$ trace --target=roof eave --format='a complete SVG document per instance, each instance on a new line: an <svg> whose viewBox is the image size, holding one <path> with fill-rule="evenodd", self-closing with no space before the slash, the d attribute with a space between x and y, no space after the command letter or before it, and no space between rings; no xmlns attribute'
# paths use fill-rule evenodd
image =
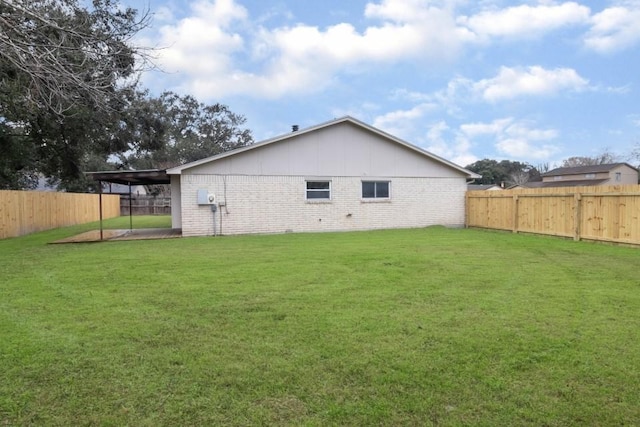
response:
<svg viewBox="0 0 640 427"><path fill-rule="evenodd" d="M548 172L544 173L539 176L543 177L561 176L581 174L588 173L603 173L612 171L612 170L621 166L626 166L636 171L639 169L626 162L620 162L618 163L606 164L611 167L605 169L599 168L600 165L593 165L570 167L557 168ZM595 169L597 170L590 170Z"/></svg>

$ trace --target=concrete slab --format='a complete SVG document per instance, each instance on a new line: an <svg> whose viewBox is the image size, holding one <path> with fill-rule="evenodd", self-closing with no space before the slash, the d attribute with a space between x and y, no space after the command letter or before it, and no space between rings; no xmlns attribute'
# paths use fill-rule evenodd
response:
<svg viewBox="0 0 640 427"><path fill-rule="evenodd" d="M55 244L64 243L81 243L107 241L138 240L163 239L168 238L176 238L181 237L181 230L177 229L161 228L155 228L151 229L137 229L131 230L125 229L107 230L103 230L103 240L100 239L100 230L93 230L63 239L51 242Z"/></svg>

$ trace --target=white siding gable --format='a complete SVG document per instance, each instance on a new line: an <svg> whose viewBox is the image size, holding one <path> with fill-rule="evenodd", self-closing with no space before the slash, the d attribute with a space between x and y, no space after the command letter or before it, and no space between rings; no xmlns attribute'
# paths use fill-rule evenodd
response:
<svg viewBox="0 0 640 427"><path fill-rule="evenodd" d="M610 178L608 184L616 185L627 184L638 184L638 171L628 165L624 164L615 168L610 172L609 177ZM618 177L617 174L621 174Z"/></svg>
<svg viewBox="0 0 640 427"><path fill-rule="evenodd" d="M183 170L181 174L189 174L299 176L330 176L373 177L385 176L404 177L459 178L465 176L463 172L353 123L346 121L327 127L318 129L312 132L293 135L289 138L214 160Z"/></svg>

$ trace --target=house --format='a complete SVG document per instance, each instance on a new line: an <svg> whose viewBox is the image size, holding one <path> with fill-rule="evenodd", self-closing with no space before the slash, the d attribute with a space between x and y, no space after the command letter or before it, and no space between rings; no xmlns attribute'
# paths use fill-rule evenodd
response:
<svg viewBox="0 0 640 427"><path fill-rule="evenodd" d="M541 181L530 181L528 182L519 184L515 184L507 187L506 189L509 190L525 189L536 188L544 188L543 186L543 182Z"/></svg>
<svg viewBox="0 0 640 427"><path fill-rule="evenodd" d="M517 188L539 188L560 187L583 186L621 185L626 184L638 184L638 169L626 163L614 163L584 166L556 168L541 175L542 181L522 184Z"/></svg>
<svg viewBox="0 0 640 427"><path fill-rule="evenodd" d="M477 174L351 117L344 117L305 129L294 128L293 132L248 146L166 170L171 179L172 209L172 227L182 229L183 236L360 230L421 227L432 225L459 227L464 225L466 184L468 179L479 178Z"/></svg>
<svg viewBox="0 0 640 427"><path fill-rule="evenodd" d="M502 190L504 189L500 186L495 184L468 184L467 186L467 190L470 191L491 191Z"/></svg>

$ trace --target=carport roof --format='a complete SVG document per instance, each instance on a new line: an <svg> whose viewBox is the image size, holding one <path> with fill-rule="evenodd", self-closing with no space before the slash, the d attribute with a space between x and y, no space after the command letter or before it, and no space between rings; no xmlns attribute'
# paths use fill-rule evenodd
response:
<svg viewBox="0 0 640 427"><path fill-rule="evenodd" d="M87 172L86 174L91 177L94 181L99 181L115 183L127 185L145 185L168 184L170 183L170 177L167 175L166 170L154 169L150 169L148 170L131 170L105 171Z"/></svg>

